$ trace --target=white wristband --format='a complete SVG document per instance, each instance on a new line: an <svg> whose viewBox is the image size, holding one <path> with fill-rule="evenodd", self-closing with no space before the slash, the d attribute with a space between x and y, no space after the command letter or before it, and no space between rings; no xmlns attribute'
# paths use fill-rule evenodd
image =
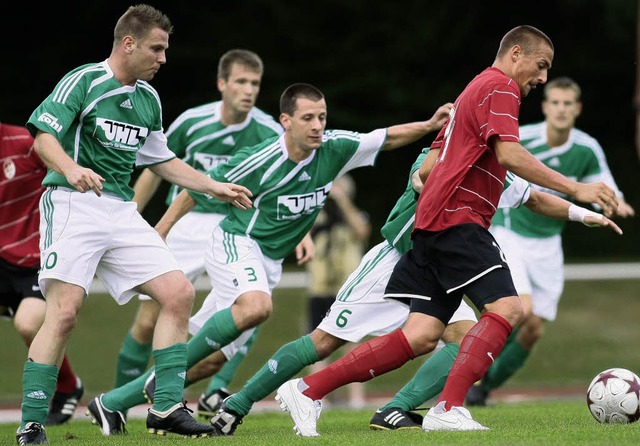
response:
<svg viewBox="0 0 640 446"><path fill-rule="evenodd" d="M588 226L590 226L585 223L585 219L587 216L591 216L595 218L602 219L604 215L589 210L571 203L568 209L568 214L569 220L574 221L578 221Z"/></svg>

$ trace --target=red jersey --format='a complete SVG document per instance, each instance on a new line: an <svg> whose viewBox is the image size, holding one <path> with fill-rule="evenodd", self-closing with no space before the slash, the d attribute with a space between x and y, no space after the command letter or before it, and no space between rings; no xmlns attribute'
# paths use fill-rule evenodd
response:
<svg viewBox="0 0 640 446"><path fill-rule="evenodd" d="M440 149L439 157L425 184L418 202L414 228L429 231L441 231L452 226L468 223L475 223L488 228L495 212L502 192L506 171L499 163L495 154L488 144L489 138L496 137L501 140L519 142L519 111L521 99L518 84L497 68L487 68L470 82L457 99L447 121L430 147Z"/></svg>
<svg viewBox="0 0 640 446"><path fill-rule="evenodd" d="M0 164L2 168L0 175L0 258L11 264L24 267L38 267L40 262L39 237L39 200L44 189L41 183L47 171L46 167L36 153L33 146L34 141L26 128L0 123Z"/></svg>

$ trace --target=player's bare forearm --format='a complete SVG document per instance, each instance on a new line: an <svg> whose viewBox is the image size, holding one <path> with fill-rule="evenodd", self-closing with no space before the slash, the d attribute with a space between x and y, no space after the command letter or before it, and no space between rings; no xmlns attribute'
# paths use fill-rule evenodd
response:
<svg viewBox="0 0 640 446"><path fill-rule="evenodd" d="M206 175L198 171L181 160L176 157L171 160L148 167L152 172L169 182L190 190L203 193L207 192L211 179Z"/></svg>
<svg viewBox="0 0 640 446"><path fill-rule="evenodd" d="M552 218L566 220L570 217L568 211L572 203L562 198L531 188L529 198L525 205L530 211Z"/></svg>
<svg viewBox="0 0 640 446"><path fill-rule="evenodd" d="M81 166L77 163L68 155L55 137L49 133L38 131L34 143L34 149L47 167L64 176L69 184L81 192L92 190L97 196L101 196L101 192L105 179L91 169Z"/></svg>
<svg viewBox="0 0 640 446"><path fill-rule="evenodd" d="M252 196L251 192L243 186L230 183L221 183L198 171L182 161L176 158L149 168L155 173L171 183L193 191L207 194L216 199L227 202L241 209L247 209L253 207L250 198Z"/></svg>
<svg viewBox="0 0 640 446"><path fill-rule="evenodd" d="M155 228L158 233L165 239L172 227L185 215L195 207L196 203L186 190L182 190L170 205L156 225Z"/></svg>
<svg viewBox="0 0 640 446"><path fill-rule="evenodd" d="M133 201L137 203L138 211L142 212L158 188L162 180L160 177L147 168L142 171L135 183L133 187L134 193Z"/></svg>
<svg viewBox="0 0 640 446"><path fill-rule="evenodd" d="M501 141L495 137L493 146L500 165L510 171L522 178L532 183L557 191L566 195L574 197L577 189L577 184L576 182L549 168L532 155L523 147L519 143L508 141Z"/></svg>
<svg viewBox="0 0 640 446"><path fill-rule="evenodd" d="M509 141L501 141L497 138L493 138L491 142L501 166L530 182L559 192L572 197L579 201L586 203L594 203L603 208L605 215L610 216L614 214L618 206L615 191L604 183L579 183L568 178L556 171L548 167L532 155L518 143Z"/></svg>
<svg viewBox="0 0 640 446"><path fill-rule="evenodd" d="M440 130L448 118L451 109L454 104L448 103L439 107L434 114L429 120L409 123L392 126L387 129L387 138L381 150L391 150L413 143L429 133Z"/></svg>
<svg viewBox="0 0 640 446"><path fill-rule="evenodd" d="M578 221L590 227L609 227L618 234L622 234L622 230L612 221L600 214L578 206L562 198L543 192L532 189L528 200L525 204L531 211L552 218L564 220Z"/></svg>

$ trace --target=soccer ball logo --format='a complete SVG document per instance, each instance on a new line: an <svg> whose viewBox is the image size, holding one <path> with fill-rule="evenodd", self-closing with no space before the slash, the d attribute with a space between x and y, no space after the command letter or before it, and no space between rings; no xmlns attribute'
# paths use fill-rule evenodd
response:
<svg viewBox="0 0 640 446"><path fill-rule="evenodd" d="M640 378L634 373L624 368L612 368L599 373L592 381L587 390L587 405L594 418L601 423L631 423L640 419Z"/></svg>

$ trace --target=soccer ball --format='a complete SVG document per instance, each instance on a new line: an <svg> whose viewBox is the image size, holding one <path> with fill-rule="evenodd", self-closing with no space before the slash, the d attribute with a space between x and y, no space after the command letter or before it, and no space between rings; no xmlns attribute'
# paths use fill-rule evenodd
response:
<svg viewBox="0 0 640 446"><path fill-rule="evenodd" d="M612 368L599 373L592 381L587 390L587 405L594 418L601 423L631 423L640 419L640 378L634 373L624 368Z"/></svg>

